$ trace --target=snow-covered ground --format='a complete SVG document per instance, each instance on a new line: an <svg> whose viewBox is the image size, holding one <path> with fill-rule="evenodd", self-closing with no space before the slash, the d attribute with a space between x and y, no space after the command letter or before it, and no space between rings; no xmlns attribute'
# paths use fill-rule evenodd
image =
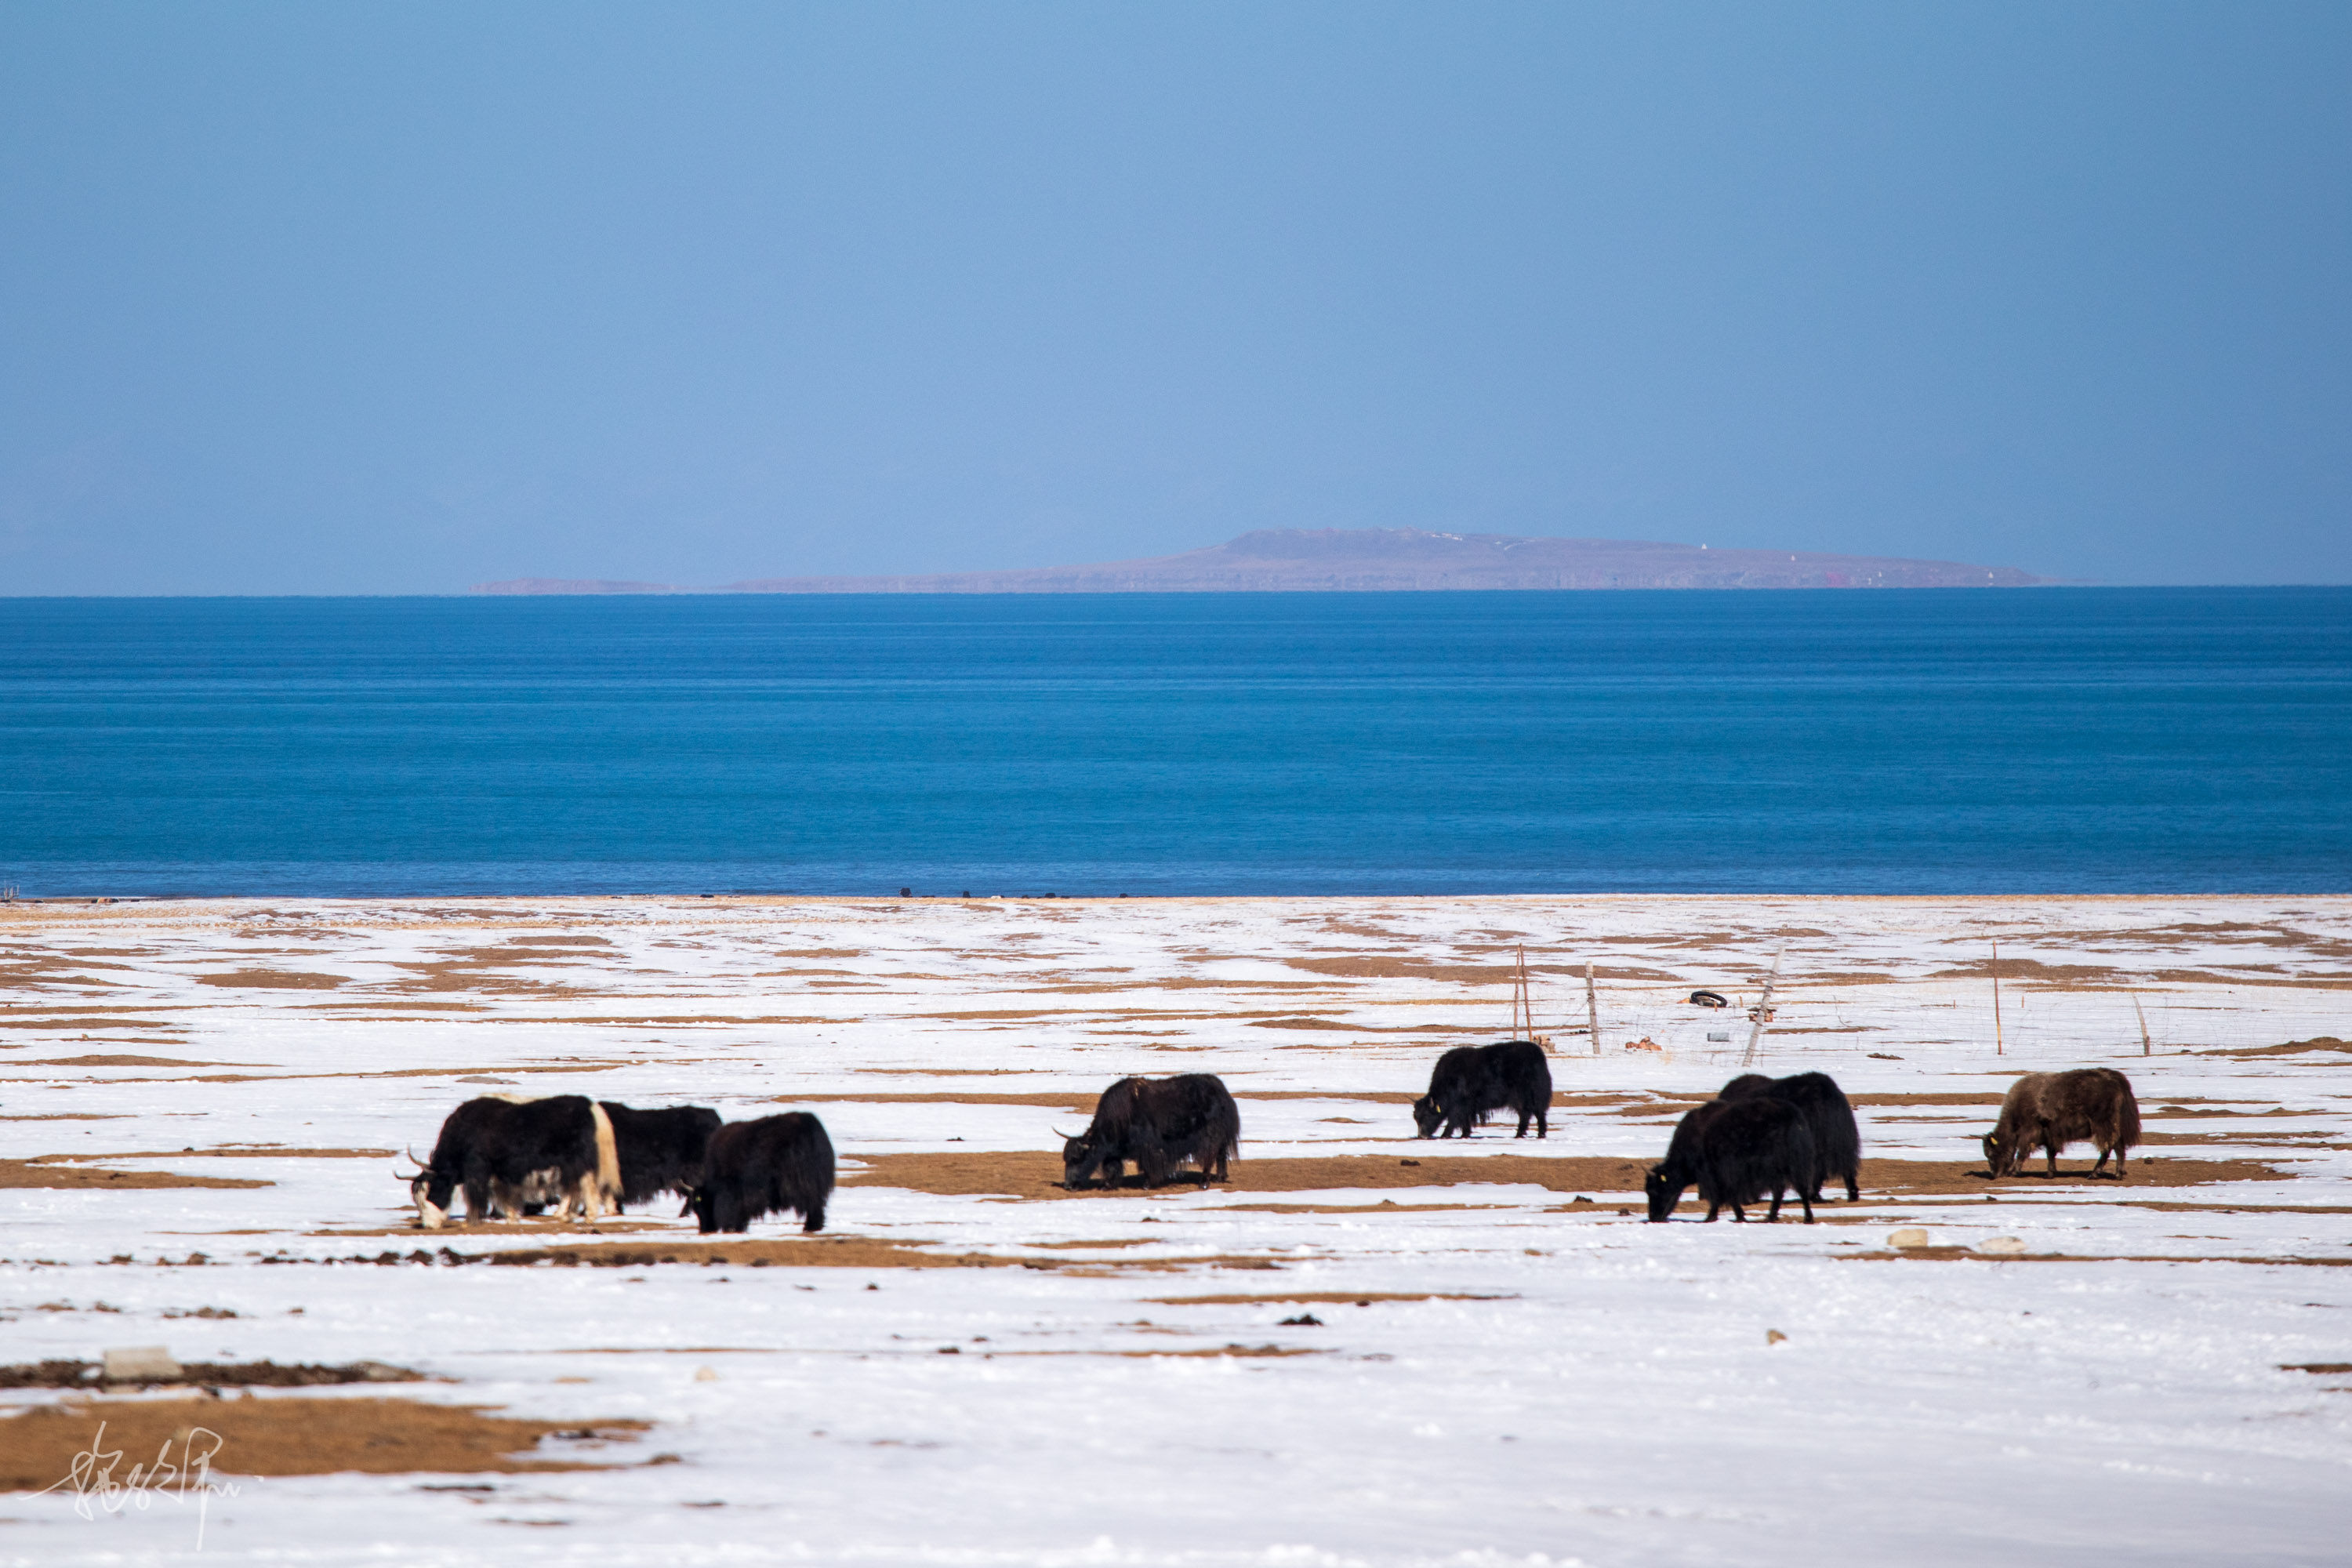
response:
<svg viewBox="0 0 2352 1568"><path fill-rule="evenodd" d="M2352 1377L2285 1369L2352 1360L2352 1050L2266 1048L2352 1033L2352 899L1498 899L1199 900L555 900L46 904L0 910L0 1160L246 1178L269 1186L0 1190L0 1363L162 1342L184 1361L394 1362L449 1381L264 1394L261 1398L415 1397L562 1421L649 1420L606 1470L511 1475L271 1478L210 1500L204 1556L284 1563L856 1561L961 1563L1972 1563L2096 1556L2142 1565L2352 1559ZM409 1234L388 1152L425 1146L460 1099L493 1089L822 1115L844 1159L829 1233L1029 1266L804 1267L381 1267L351 1260L444 1244L464 1256L593 1237L551 1225ZM1748 1022L1686 1002L1699 985L1752 1003L1777 957L1777 1012L1756 1066L1832 1072L1853 1096L1884 1183L1814 1225L1643 1224L1638 1192L1529 1179L1253 1187L1250 1162L1356 1155L1395 1160L1656 1158L1680 1104L1741 1069ZM1240 1098L1245 1138L1233 1189L1070 1197L916 1189L887 1157L1056 1150L1080 1097L1127 1072L1216 1071ZM2151 1134L2126 1184L1905 1184L1893 1173L1969 1160L2015 1072L2093 1064L2131 1075ZM1549 1141L1414 1143L1405 1105L1443 1047L1504 1037L1512 961L1524 947L1560 1100ZM56 1493L0 1497L0 1561L115 1563L194 1554L194 1510L168 1499L87 1521ZM691 1243L659 1204L608 1234ZM1885 1245L1899 1226L1926 1228L1936 1249L1905 1257ZM1586 963L1595 965L1600 1049L1583 1036ZM14 1390L0 1413L68 1396ZM2000 1055L1989 961L2000 942Z"/></svg>

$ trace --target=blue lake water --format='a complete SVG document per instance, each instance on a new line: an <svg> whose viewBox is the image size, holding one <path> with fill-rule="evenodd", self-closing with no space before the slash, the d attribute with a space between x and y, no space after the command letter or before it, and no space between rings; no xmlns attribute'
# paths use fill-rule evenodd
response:
<svg viewBox="0 0 2352 1568"><path fill-rule="evenodd" d="M2027 591L257 600L0 600L0 878L26 893L350 893L786 890L1095 894L1642 890L1965 892L2352 890L2352 588Z"/></svg>

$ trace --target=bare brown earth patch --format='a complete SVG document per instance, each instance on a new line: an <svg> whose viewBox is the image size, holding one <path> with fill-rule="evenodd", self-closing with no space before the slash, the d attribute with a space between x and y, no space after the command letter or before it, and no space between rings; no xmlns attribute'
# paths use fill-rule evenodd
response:
<svg viewBox="0 0 2352 1568"><path fill-rule="evenodd" d="M348 1158L390 1158L396 1152L393 1150L367 1148L299 1148L267 1145L226 1145L215 1147L157 1151L107 1152L89 1154L37 1156L31 1163L43 1163L132 1158L143 1159L200 1157L236 1159Z"/></svg>
<svg viewBox="0 0 2352 1568"><path fill-rule="evenodd" d="M850 1103L958 1104L1024 1106L1073 1112L1083 1117L1091 1115L1098 1097L1095 1092L1059 1094L1041 1092L1024 1094L980 1092L929 1093L877 1091L862 1093L833 1093L771 1097L771 1103L783 1104Z"/></svg>
<svg viewBox="0 0 2352 1568"><path fill-rule="evenodd" d="M351 976L314 972L302 972L265 969L249 969L195 977L198 984L217 988L331 990L351 982Z"/></svg>
<svg viewBox="0 0 2352 1568"><path fill-rule="evenodd" d="M234 1063L172 1058L126 1054L96 1054L63 1058L26 1059L9 1062L10 1067L156 1068L193 1068L216 1066L257 1066L265 1064Z"/></svg>
<svg viewBox="0 0 2352 1568"><path fill-rule="evenodd" d="M1401 1157L1358 1155L1309 1158L1238 1159L1231 1164L1231 1181L1215 1185L1215 1191L1272 1193L1343 1188L1443 1186L1468 1183L1536 1184L1553 1190L1640 1190L1643 1165L1634 1160L1573 1156L1549 1158L1520 1155L1448 1157L1431 1154L1408 1163ZM862 1156L866 1169L843 1178L842 1185L882 1185L944 1194L1001 1194L1029 1198L1082 1198L1113 1194L1133 1196L1147 1190L1133 1186L1069 1190L1060 1185L1064 1165L1056 1153L1023 1151L961 1153L903 1153ZM1195 1184L1181 1179L1157 1193L1181 1194Z"/></svg>
<svg viewBox="0 0 2352 1568"><path fill-rule="evenodd" d="M81 1164L49 1164L33 1161L0 1159L0 1188L61 1189L108 1188L119 1189L200 1188L260 1188L275 1184L264 1180L191 1175L171 1173L115 1171ZM73 1160L78 1156L44 1156L41 1160Z"/></svg>
<svg viewBox="0 0 2352 1568"><path fill-rule="evenodd" d="M1337 1189L1423 1188L1488 1184L1536 1185L1555 1192L1641 1193L1645 1162L1625 1158L1510 1154L1453 1156L1431 1153L1415 1156L1362 1155L1234 1160L1229 1180L1213 1190L1229 1193L1276 1193ZM1081 1198L1113 1194L1134 1196L1146 1191L1139 1187L1065 1189L1059 1156L1041 1151L867 1154L864 1170L843 1177L842 1185L893 1186L941 1194L1000 1194L1030 1199ZM2052 1178L2029 1173L1993 1183L1976 1161L1864 1160L1860 1184L1873 1194L2032 1191L2027 1184L2051 1184ZM2098 1179L2097 1185L2144 1189L2292 1179L2293 1172L2249 1160L2142 1159L2134 1163L2126 1184ZM2090 1184L2087 1160L2054 1178L2057 1184ZM1176 1195L1195 1189L1192 1181L1182 1178L1156 1193Z"/></svg>
<svg viewBox="0 0 2352 1568"><path fill-rule="evenodd" d="M234 1363L186 1363L174 1383L206 1387L283 1387L335 1385L365 1383L405 1383L425 1381L425 1373L373 1361L341 1365L286 1364L265 1362ZM98 1384L102 1364L72 1360L54 1360L38 1363L0 1366L0 1388L89 1388Z"/></svg>
<svg viewBox="0 0 2352 1568"><path fill-rule="evenodd" d="M125 1483L131 1466L179 1465L203 1454L215 1474L272 1477L338 1473L510 1473L613 1468L613 1462L520 1457L550 1436L609 1440L648 1430L648 1423L603 1420L593 1426L487 1415L482 1407L432 1405L400 1399L278 1397L100 1400L50 1405L0 1422L0 1491L40 1490L72 1476L79 1457L98 1447L101 1469L107 1454L118 1454L111 1479Z"/></svg>
<svg viewBox="0 0 2352 1568"><path fill-rule="evenodd" d="M2337 1054L2352 1054L2352 1045L2334 1037L2322 1037L2305 1040L2290 1042L2266 1047L2208 1050L2198 1054L2233 1058L2248 1058L2318 1053Z"/></svg>
<svg viewBox="0 0 2352 1568"><path fill-rule="evenodd" d="M2235 1182L2276 1182L2294 1179L2294 1172L2257 1161L2144 1158L2131 1161L2129 1176L2122 1182L2089 1175L2092 1161L2063 1162L2054 1179L2035 1169L1996 1181L1989 1177L1980 1161L1946 1162L1866 1159L1861 1163L1860 1184L1865 1193L1926 1193L2027 1194L2038 1187L2064 1186L2125 1190L2188 1187Z"/></svg>
<svg viewBox="0 0 2352 1568"><path fill-rule="evenodd" d="M2293 1267L2352 1267L2352 1258L2320 1258L2284 1256L2067 1254L2061 1253L1988 1254L1960 1247L1933 1247L1829 1255L1840 1261L1915 1260L1945 1261L1973 1260L2001 1263L2062 1262L2077 1263L2131 1262L2139 1263L2220 1263Z"/></svg>

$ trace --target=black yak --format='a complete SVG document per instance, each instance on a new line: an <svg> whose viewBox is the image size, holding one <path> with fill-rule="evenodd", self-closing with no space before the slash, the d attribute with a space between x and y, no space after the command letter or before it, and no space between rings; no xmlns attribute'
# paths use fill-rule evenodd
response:
<svg viewBox="0 0 2352 1568"><path fill-rule="evenodd" d="M835 1185L836 1159L823 1123L807 1113L792 1112L719 1127L709 1137L701 1167L685 1195L703 1234L747 1231L751 1223L771 1213L799 1212L807 1234L823 1230L826 1204Z"/></svg>
<svg viewBox="0 0 2352 1568"><path fill-rule="evenodd" d="M1532 1120L1539 1140L1548 1134L1548 1112L1552 1089L1548 1059L1541 1045L1516 1039L1482 1047L1458 1047L1445 1052L1433 1068L1429 1091L1412 1103L1412 1112L1420 1138L1468 1136L1497 1110L1510 1110L1518 1118L1516 1136L1523 1138Z"/></svg>
<svg viewBox="0 0 2352 1568"><path fill-rule="evenodd" d="M606 1194L621 1186L611 1122L600 1106L580 1095L520 1101L492 1096L466 1101L445 1120L431 1157L407 1181L424 1228L437 1228L446 1223L453 1192L464 1193L468 1221L517 1216L530 1205L560 1198L566 1213L594 1219L606 1211Z"/></svg>
<svg viewBox="0 0 2352 1568"><path fill-rule="evenodd" d="M1817 1158L1807 1118L1801 1109L1776 1097L1758 1095L1720 1101L1722 1109L1702 1123L1697 1134L1696 1167L1699 1197L1708 1205L1706 1221L1714 1222L1722 1207L1729 1205L1737 1221L1745 1221L1744 1204L1771 1197L1768 1220L1778 1221L1784 1190L1794 1189L1802 1205L1806 1223L1815 1222L1807 1184L1815 1170Z"/></svg>
<svg viewBox="0 0 2352 1568"><path fill-rule="evenodd" d="M1122 1078L1102 1092L1087 1131L1066 1141L1065 1185L1076 1189L1100 1173L1108 1186L1119 1184L1127 1163L1135 1163L1145 1185L1157 1186L1169 1182L1178 1165L1191 1160L1198 1169L1200 1185L1227 1180L1229 1159L1237 1152L1240 1129L1237 1107L1223 1082L1213 1075L1181 1075L1162 1079Z"/></svg>
<svg viewBox="0 0 2352 1568"><path fill-rule="evenodd" d="M1707 1122L1726 1108L1727 1102L1718 1099L1697 1105L1682 1116L1672 1136L1665 1158L1645 1173L1644 1184L1648 1205L1648 1219L1654 1222L1667 1221L1685 1191L1699 1180L1698 1150L1700 1135Z"/></svg>
<svg viewBox="0 0 2352 1568"><path fill-rule="evenodd" d="M1830 1177L1842 1177L1849 1202L1858 1201L1859 1131L1850 1102L1832 1078L1815 1071L1773 1079L1756 1074L1743 1075L1724 1085L1717 1098L1727 1100L1765 1093L1797 1106L1805 1114L1812 1140L1818 1167L1808 1190L1812 1202L1822 1201L1822 1187Z"/></svg>
<svg viewBox="0 0 2352 1568"><path fill-rule="evenodd" d="M723 1120L716 1110L696 1105L641 1110L618 1102L599 1102L612 1127L618 1164L618 1185L604 1194L616 1213L625 1213L625 1205L643 1204L662 1192L685 1192L701 1168L709 1141Z"/></svg>
<svg viewBox="0 0 2352 1568"><path fill-rule="evenodd" d="M2030 1151L2039 1146L2046 1153L2048 1175L2056 1176L2058 1154L2073 1141L2090 1140L2099 1153L2089 1176L2100 1176L2111 1154L2116 1162L2113 1180L2126 1179L2127 1151L2140 1140L2140 1121L2134 1092L2126 1075L2109 1068L2084 1068L2052 1074L2025 1074L2007 1092L1995 1129L1981 1140L1990 1176L2017 1175Z"/></svg>

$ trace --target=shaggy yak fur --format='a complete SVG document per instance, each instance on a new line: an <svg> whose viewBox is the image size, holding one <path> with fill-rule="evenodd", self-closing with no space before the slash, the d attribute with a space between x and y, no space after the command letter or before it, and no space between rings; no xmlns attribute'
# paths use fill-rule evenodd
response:
<svg viewBox="0 0 2352 1568"><path fill-rule="evenodd" d="M1724 1110L1727 1103L1720 1099L1696 1106L1683 1116L1671 1138L1665 1159L1646 1173L1644 1184L1648 1205L1648 1218L1654 1223L1668 1220L1685 1191L1699 1180L1698 1152L1700 1136L1707 1123Z"/></svg>
<svg viewBox="0 0 2352 1568"><path fill-rule="evenodd" d="M709 1138L722 1123L719 1113L708 1108L690 1106L640 1110L617 1102L599 1102L612 1126L618 1163L619 1185L606 1195L616 1213L625 1213L626 1205L643 1203L664 1192L685 1193L701 1169Z"/></svg>
<svg viewBox="0 0 2352 1568"><path fill-rule="evenodd" d="M696 1215L701 1234L747 1231L751 1223L771 1213L797 1212L803 1216L803 1231L815 1234L824 1228L825 1206L835 1186L836 1159L822 1122L809 1113L793 1112L718 1127L709 1139L701 1170L687 1193L687 1205Z"/></svg>
<svg viewBox="0 0 2352 1568"><path fill-rule="evenodd" d="M1804 1112L1812 1139L1818 1165L1808 1191L1813 1202L1822 1201L1822 1186L1831 1178L1843 1178L1848 1202L1858 1201L1859 1131L1850 1103L1832 1078L1816 1071L1776 1079L1753 1073L1731 1079L1719 1092L1719 1100L1728 1100L1761 1094L1785 1100Z"/></svg>
<svg viewBox="0 0 2352 1568"><path fill-rule="evenodd" d="M2112 1153L2116 1163L2112 1179L2124 1180L2128 1149L2140 1140L2140 1121L2134 1092L2125 1074L2108 1068L2085 1068L2053 1074L2028 1074L2016 1080L2006 1095L1995 1129L1984 1137L1982 1146L1990 1176L2014 1176L2036 1146L2045 1152L2048 1175L2057 1175L2057 1157L2071 1142L2088 1140L2097 1149L2099 1158L2088 1174L2099 1176Z"/></svg>
<svg viewBox="0 0 2352 1568"><path fill-rule="evenodd" d="M408 1180L421 1226L436 1229L447 1222L453 1192L463 1192L468 1221L514 1216L559 1197L566 1212L594 1219L604 1212L606 1193L619 1188L618 1164L611 1123L600 1106L579 1095L523 1101L487 1096L465 1102L445 1121L430 1159Z"/></svg>
<svg viewBox="0 0 2352 1568"><path fill-rule="evenodd" d="M1190 1160L1197 1166L1201 1185L1227 1179L1229 1159L1237 1152L1240 1128L1237 1106L1220 1079L1211 1075L1182 1075L1162 1079L1122 1079L1103 1091L1087 1131L1065 1143L1065 1186L1084 1186L1099 1173L1108 1186L1119 1184L1127 1163L1133 1162L1146 1185L1158 1186L1170 1181L1177 1166Z"/></svg>
<svg viewBox="0 0 2352 1568"><path fill-rule="evenodd" d="M1751 1096L1718 1102L1724 1108L1703 1123L1697 1137L1696 1180L1700 1197L1709 1205L1706 1219L1714 1222L1722 1207L1729 1205L1737 1221L1745 1221L1744 1204L1770 1197L1769 1221L1778 1221L1784 1190L1794 1189L1809 1224L1814 1222L1808 1183L1815 1172L1817 1158L1805 1112L1787 1101L1769 1096Z"/></svg>
<svg viewBox="0 0 2352 1568"><path fill-rule="evenodd" d="M1468 1137L1497 1110L1508 1109L1517 1116L1517 1137L1525 1137L1531 1120L1540 1140L1546 1136L1552 1082L1544 1047L1530 1041L1514 1040L1481 1047L1459 1047L1444 1053L1433 1069L1429 1091L1413 1103L1412 1112L1420 1137Z"/></svg>

